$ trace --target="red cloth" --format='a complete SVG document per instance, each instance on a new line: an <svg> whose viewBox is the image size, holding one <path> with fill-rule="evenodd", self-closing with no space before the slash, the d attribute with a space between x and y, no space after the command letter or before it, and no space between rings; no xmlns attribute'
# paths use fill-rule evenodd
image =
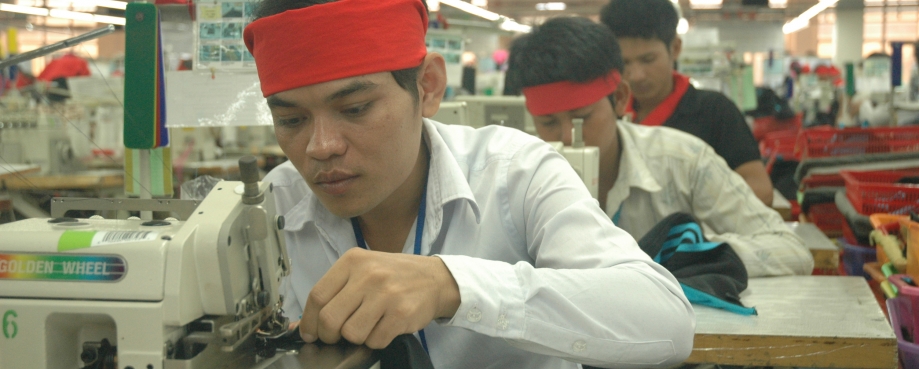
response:
<svg viewBox="0 0 919 369"><path fill-rule="evenodd" d="M49 63L38 77L36 78L43 81L52 81L61 78L65 78L79 76L89 76L90 72L86 61L72 54L64 54L66 55L53 60Z"/></svg>
<svg viewBox="0 0 919 369"><path fill-rule="evenodd" d="M639 123L648 126L661 126L673 114L683 96L689 87L689 77L673 72L673 91ZM626 110L629 113L635 113L634 106L634 98L629 100Z"/></svg>
<svg viewBox="0 0 919 369"><path fill-rule="evenodd" d="M329 81L368 74L406 69L419 66L427 54L425 39L428 23L427 13L421 0L341 0L288 11L256 20L245 28L244 40L255 61L264 97L283 91Z"/></svg>
<svg viewBox="0 0 919 369"><path fill-rule="evenodd" d="M562 81L523 88L523 93L526 99L526 107L533 116L543 116L584 107L594 103L616 91L621 80L621 76L617 70L613 69L606 75L585 83L576 83L568 81Z"/></svg>

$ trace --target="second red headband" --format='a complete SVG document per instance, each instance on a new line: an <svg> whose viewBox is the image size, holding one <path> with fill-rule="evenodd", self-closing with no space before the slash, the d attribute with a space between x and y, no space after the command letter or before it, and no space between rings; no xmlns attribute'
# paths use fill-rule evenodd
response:
<svg viewBox="0 0 919 369"><path fill-rule="evenodd" d="M563 81L534 86L523 88L523 93L526 98L526 106L530 113L535 116L548 115L564 111L572 110L584 107L594 103L600 99L615 92L621 80L621 74L613 68L607 75L585 83L576 83L568 81Z"/></svg>

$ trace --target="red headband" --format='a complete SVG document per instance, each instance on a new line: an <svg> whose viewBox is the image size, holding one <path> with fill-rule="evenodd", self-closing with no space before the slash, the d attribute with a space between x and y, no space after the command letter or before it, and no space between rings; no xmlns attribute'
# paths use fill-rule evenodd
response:
<svg viewBox="0 0 919 369"><path fill-rule="evenodd" d="M526 106L530 113L535 116L549 115L554 113L576 109L587 106L616 91L621 80L621 76L617 70L613 69L607 75L585 83L575 83L568 81L563 81L522 88L526 99Z"/></svg>
<svg viewBox="0 0 919 369"><path fill-rule="evenodd" d="M368 74L406 69L419 66L426 55L425 36L428 20L422 0L340 0L285 12L256 20L246 27L244 33L245 44L255 60L263 94L266 97L282 91L329 81Z"/></svg>

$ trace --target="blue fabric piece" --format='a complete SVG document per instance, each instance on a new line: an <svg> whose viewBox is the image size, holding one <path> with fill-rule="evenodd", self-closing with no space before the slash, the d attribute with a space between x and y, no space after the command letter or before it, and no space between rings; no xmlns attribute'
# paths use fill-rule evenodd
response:
<svg viewBox="0 0 919 369"><path fill-rule="evenodd" d="M698 290L681 283L681 286L687 298L691 303L703 305L721 309L734 313L750 316L751 315L757 315L757 312L755 308L748 308L726 302L711 295Z"/></svg>
<svg viewBox="0 0 919 369"><path fill-rule="evenodd" d="M701 229L697 223L687 223L672 227L668 233L668 241L665 242L660 251L654 258L654 262L661 263L666 262L671 256L677 252L701 252L711 250L721 245L721 243L709 242L703 242L704 238ZM679 238L670 238L678 234Z"/></svg>

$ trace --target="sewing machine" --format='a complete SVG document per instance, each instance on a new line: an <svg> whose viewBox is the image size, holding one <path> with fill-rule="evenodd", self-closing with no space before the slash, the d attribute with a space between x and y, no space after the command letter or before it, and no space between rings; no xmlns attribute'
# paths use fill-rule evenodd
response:
<svg viewBox="0 0 919 369"><path fill-rule="evenodd" d="M221 181L200 204L171 200L120 200L83 199L76 202L93 200L128 210L176 211L183 220L172 218L161 221L62 218L44 219L32 218L0 226L0 309L3 336L0 340L0 369L131 368L135 369L222 368L251 368L260 360L252 347L260 341L287 333L288 322L280 315L283 297L279 295L279 284L290 268L282 232L284 221L276 212L270 183L259 183L255 157L240 159L242 182Z"/></svg>
<svg viewBox="0 0 919 369"><path fill-rule="evenodd" d="M10 163L36 164L40 166L42 174L56 173L56 174L73 172L80 169L79 163L73 150L68 132L68 125L64 116L43 109L27 108L19 109L7 108L0 111L0 156Z"/></svg>
<svg viewBox="0 0 919 369"><path fill-rule="evenodd" d="M463 95L455 97L456 101L466 103L466 110L467 124L476 128L493 124L511 127L535 135L536 133L532 117L526 109L525 102L525 98L521 96L492 96Z"/></svg>
<svg viewBox="0 0 919 369"><path fill-rule="evenodd" d="M572 142L571 146L566 146L561 142L547 142L563 155L587 187L592 197L598 200L599 188L599 167L600 163L598 147L590 147L584 145L583 136L583 119L577 118L572 120Z"/></svg>

